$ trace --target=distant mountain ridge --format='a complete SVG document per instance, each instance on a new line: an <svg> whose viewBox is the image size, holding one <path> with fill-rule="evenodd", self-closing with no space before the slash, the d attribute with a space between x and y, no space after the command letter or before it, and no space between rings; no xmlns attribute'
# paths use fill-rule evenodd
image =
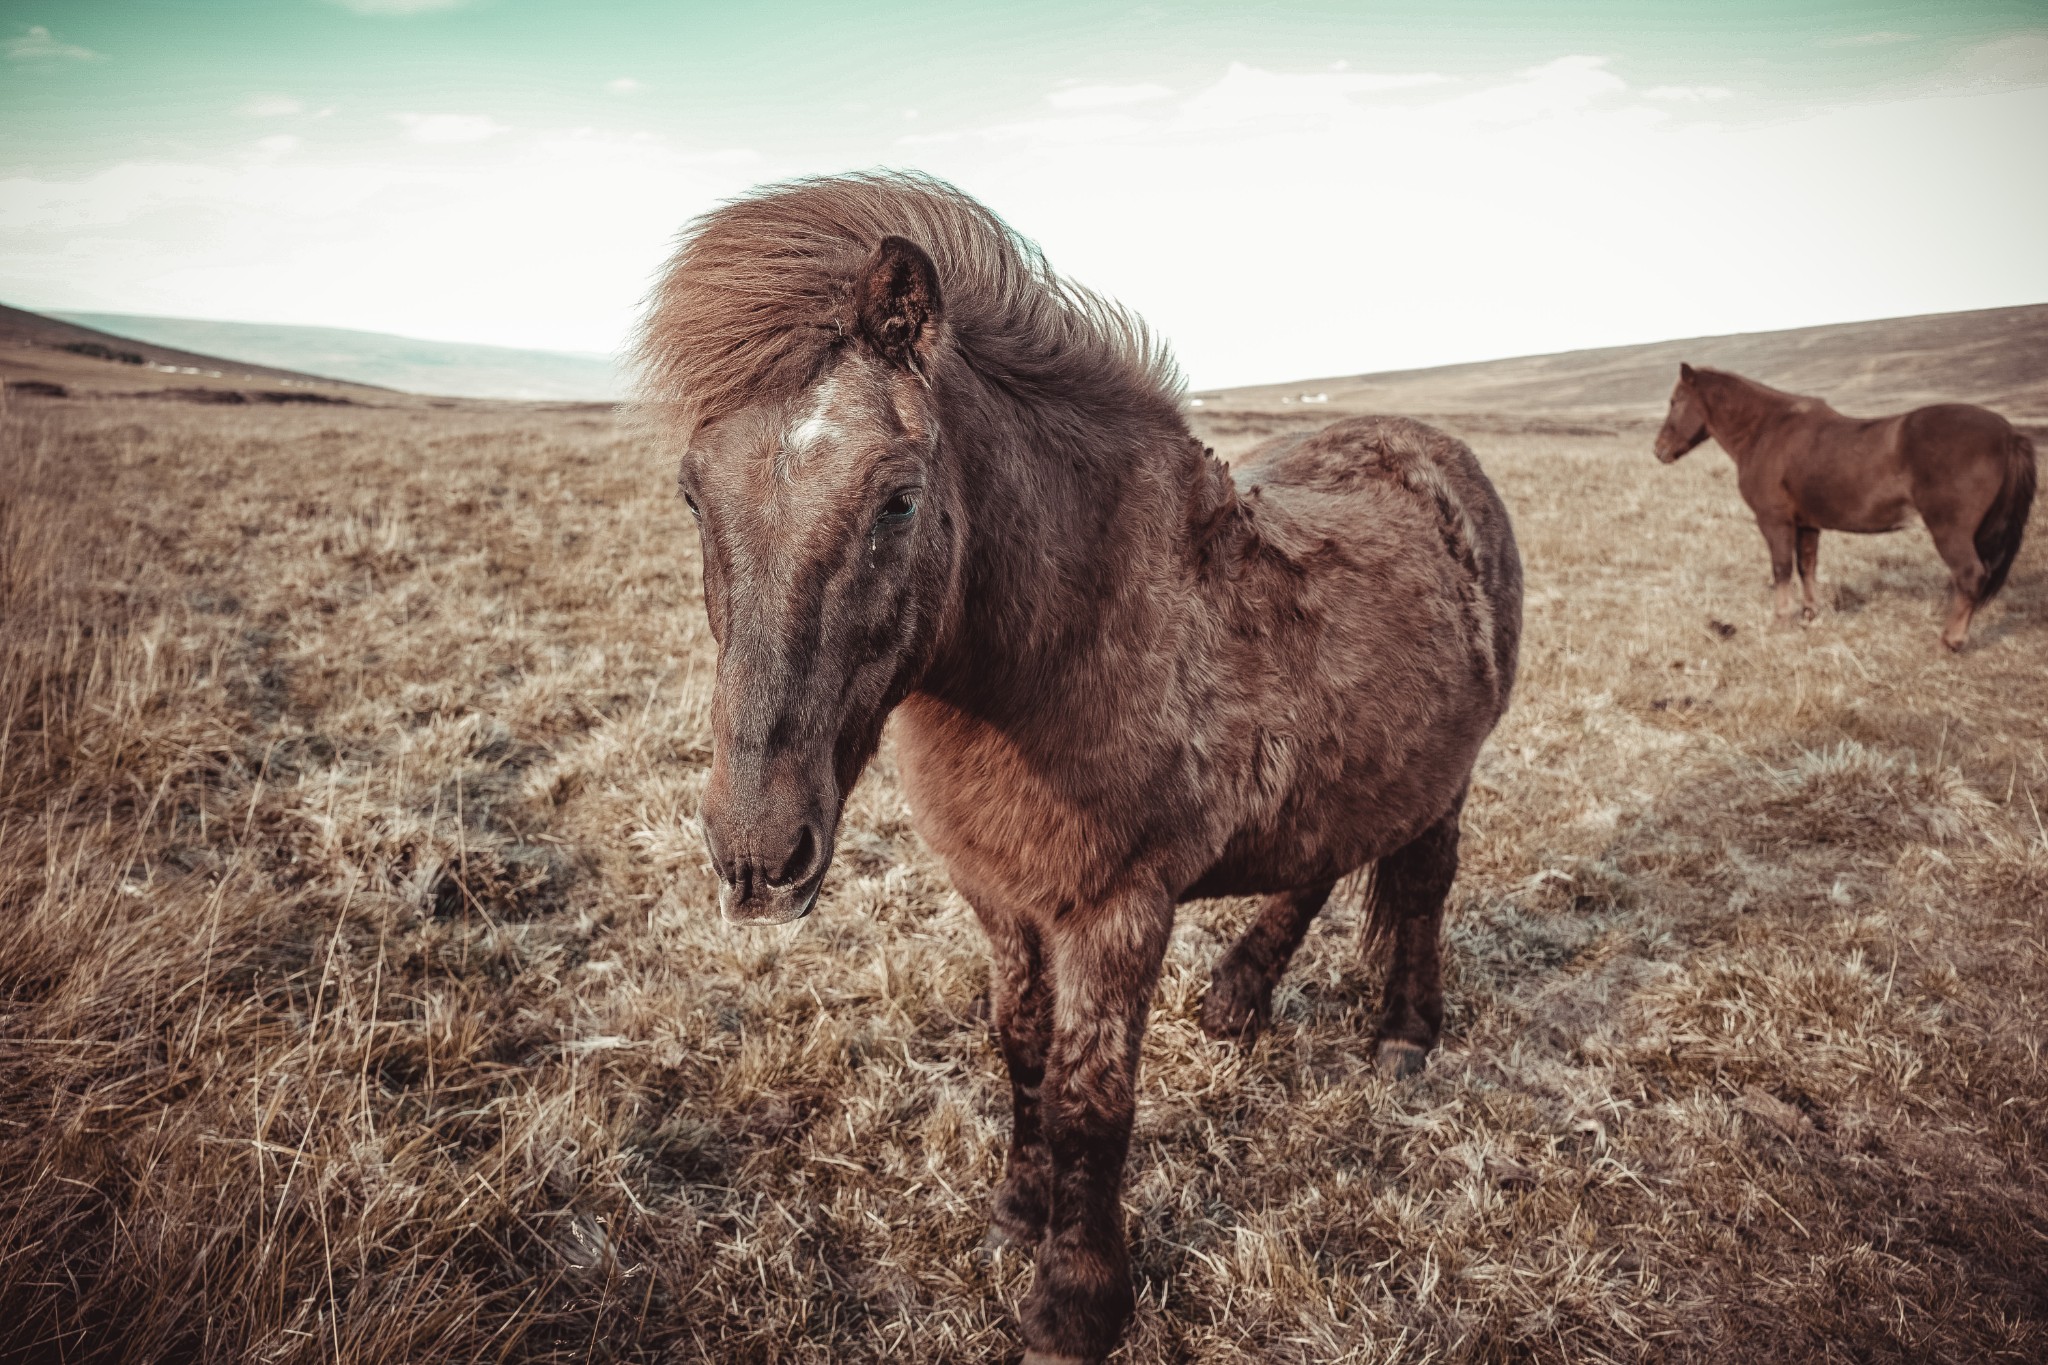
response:
<svg viewBox="0 0 2048 1365"><path fill-rule="evenodd" d="M48 316L109 333L206 355L413 393L478 398L609 401L625 396L627 384L609 357L587 353L542 351L423 339L349 329L235 322L94 312L55 311Z"/></svg>

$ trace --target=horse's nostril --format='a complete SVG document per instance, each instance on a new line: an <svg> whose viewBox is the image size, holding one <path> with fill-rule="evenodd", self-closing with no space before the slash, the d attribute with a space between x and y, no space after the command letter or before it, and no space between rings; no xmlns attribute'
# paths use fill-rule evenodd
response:
<svg viewBox="0 0 2048 1365"><path fill-rule="evenodd" d="M699 829L712 867L721 880L730 884L735 880L738 870L728 854L723 841L719 838L713 822L708 815L699 815Z"/></svg>
<svg viewBox="0 0 2048 1365"><path fill-rule="evenodd" d="M766 878L771 886L788 886L801 880L811 872L816 859L817 845L816 838L810 825L806 823L800 830L795 847L781 868Z"/></svg>

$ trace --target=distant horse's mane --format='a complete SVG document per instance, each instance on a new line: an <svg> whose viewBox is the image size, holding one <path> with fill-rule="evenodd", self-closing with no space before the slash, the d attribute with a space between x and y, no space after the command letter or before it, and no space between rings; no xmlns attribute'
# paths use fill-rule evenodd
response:
<svg viewBox="0 0 2048 1365"><path fill-rule="evenodd" d="M977 202L940 180L913 173L881 172L790 181L759 188L689 223L654 295L635 347L644 397L676 414L684 431L797 390L817 373L830 351L850 336L852 286L884 236L903 236L923 248L937 265L945 319L956 345L976 372L998 386L1037 398L1137 391L1177 397L1181 380L1166 348L1127 310L1055 275L1038 248Z"/></svg>
<svg viewBox="0 0 2048 1365"><path fill-rule="evenodd" d="M1715 380L1729 382L1734 386L1796 402L1803 401L1816 401L1805 396L1771 386L1753 378L1729 370L1711 366L1698 365L1692 367L1695 374Z"/></svg>

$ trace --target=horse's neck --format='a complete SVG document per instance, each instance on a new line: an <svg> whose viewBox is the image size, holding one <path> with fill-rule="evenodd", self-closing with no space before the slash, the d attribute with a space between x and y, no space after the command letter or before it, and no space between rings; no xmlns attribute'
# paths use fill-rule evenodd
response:
<svg viewBox="0 0 2048 1365"><path fill-rule="evenodd" d="M1710 433L1738 463L1749 455L1758 431L1773 417L1783 412L1791 403L1787 397L1736 375L1714 374L1701 389Z"/></svg>
<svg viewBox="0 0 2048 1365"><path fill-rule="evenodd" d="M972 501L960 610L929 671L925 689L985 716L1034 708L1098 664L1104 647L1143 649L1146 629L1163 629L1155 586L1187 549L1191 490L1208 487L1203 464L1214 464L1193 439L1170 400L1150 393L1130 402L1104 402L1098 412L1048 407L1026 411L1005 395L982 394L946 423Z"/></svg>

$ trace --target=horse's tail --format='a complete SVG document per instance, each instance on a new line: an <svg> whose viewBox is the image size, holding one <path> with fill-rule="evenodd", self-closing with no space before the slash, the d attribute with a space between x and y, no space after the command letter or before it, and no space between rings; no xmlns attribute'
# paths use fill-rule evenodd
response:
<svg viewBox="0 0 2048 1365"><path fill-rule="evenodd" d="M2007 448L2007 465L2002 488L1975 532L1974 541L1978 556L1989 571L1977 599L1978 605L1988 601L2000 590L2017 555L2029 517L2037 483L2037 461L2034 443L2025 433L2014 430Z"/></svg>

